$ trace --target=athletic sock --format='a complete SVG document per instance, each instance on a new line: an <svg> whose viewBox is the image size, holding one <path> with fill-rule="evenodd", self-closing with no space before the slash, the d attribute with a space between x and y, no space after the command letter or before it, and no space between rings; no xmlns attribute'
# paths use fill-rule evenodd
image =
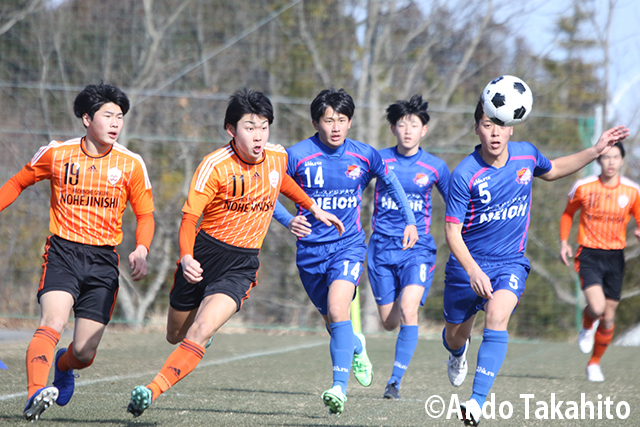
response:
<svg viewBox="0 0 640 427"><path fill-rule="evenodd" d="M588 310L587 311L588 306L586 306L583 311L583 317L582 321L584 329L588 329L592 328L594 320L590 316Z"/></svg>
<svg viewBox="0 0 640 427"><path fill-rule="evenodd" d="M171 354L160 371L153 380L147 387L152 390L153 395L152 400L154 400L161 394L167 390L194 370L201 360L205 353L205 349L199 345L185 338L181 343Z"/></svg>
<svg viewBox="0 0 640 427"><path fill-rule="evenodd" d="M455 357L461 357L464 352L467 345L467 344L466 340L464 345L458 349L451 349L447 343L445 337L445 333L446 329L444 328L443 327L442 336L442 341L445 348Z"/></svg>
<svg viewBox="0 0 640 427"><path fill-rule="evenodd" d="M59 358L58 363L58 369L61 371L68 371L72 369L76 369L80 370L90 366L93 362L95 358L96 354L95 352L91 360L87 362L82 362L76 358L73 352L73 341L69 346L67 351Z"/></svg>
<svg viewBox="0 0 640 427"><path fill-rule="evenodd" d="M607 330L603 328L602 323L596 331L595 335L593 352L588 364L600 364L600 361L608 346L612 340L614 330L614 326Z"/></svg>
<svg viewBox="0 0 640 427"><path fill-rule="evenodd" d="M40 326L35 332L28 346L26 354L26 367L27 375L28 397L32 396L37 390L46 386L50 369L54 360L54 350L60 338L60 334L52 328L45 326Z"/></svg>
<svg viewBox="0 0 640 427"><path fill-rule="evenodd" d="M476 372L474 378L471 398L477 401L481 408L482 407L506 356L509 336L507 331L497 331L484 328L483 340L478 351Z"/></svg>
<svg viewBox="0 0 640 427"><path fill-rule="evenodd" d="M355 337L352 326L352 322L350 320L339 322L329 324L332 332L330 342L330 351L333 369L333 386L339 385L342 389L343 393L346 395L349 374L354 352L354 339Z"/></svg>
<svg viewBox="0 0 640 427"><path fill-rule="evenodd" d="M388 384L395 382L399 385L415 351L418 341L418 325L401 325L396 344L394 365L391 377Z"/></svg>

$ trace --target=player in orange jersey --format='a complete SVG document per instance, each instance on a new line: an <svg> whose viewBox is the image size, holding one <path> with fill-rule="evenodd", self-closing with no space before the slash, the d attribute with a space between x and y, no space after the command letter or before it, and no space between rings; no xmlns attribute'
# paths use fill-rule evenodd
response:
<svg viewBox="0 0 640 427"><path fill-rule="evenodd" d="M0 211L12 203L25 188L47 178L51 187L50 232L45 247L43 271L38 290L38 298L41 308L41 321L26 351L28 399L23 416L28 420L36 420L44 410L53 404L66 405L74 392L74 369L82 369L92 365L97 348L114 307L118 288L119 258L114 247L122 242L122 216L128 201L137 218L136 247L128 258L134 280L139 280L147 274L146 258L154 231L152 190L145 165L141 157L117 143L129 105L127 96L118 87L102 84L86 86L75 99L74 112L86 128L86 136L63 142L53 141L39 150L28 164L0 189ZM55 376L52 387L46 385L56 346L73 309L75 317L74 337L68 348L59 349L55 357Z"/></svg>
<svg viewBox="0 0 640 427"><path fill-rule="evenodd" d="M244 90L234 94L230 99L224 122L225 128L232 138L230 143L206 156L194 174L187 200L182 210L183 216L180 231L180 248L181 256L171 292L167 329L167 340L173 344L181 343L169 357L160 371L149 385L135 387L127 410L135 417L141 415L157 397L191 372L203 357L207 343L216 331L238 311L256 283L259 264L258 254L269 225L279 192L302 206L327 226L335 226L341 235L344 230L343 224L335 216L320 209L286 173L287 153L282 146L268 143L269 127L273 120L273 109L270 101L262 92ZM202 214L203 218L198 232L195 225Z"/></svg>
<svg viewBox="0 0 640 427"><path fill-rule="evenodd" d="M586 369L588 381L604 381L600 361L613 336L615 313L620 300L625 264L623 250L626 246L626 229L632 213L635 218L636 224L640 226L640 186L621 175L620 170L624 162L625 151L622 143L618 142L605 154L597 158L602 170L600 175L588 177L577 181L569 194L569 200L560 222L561 260L569 266L568 258L573 256L572 249L568 242L574 214L577 210L581 209L577 239L579 246L576 255L574 267L579 274L587 305L583 312L583 325L578 341L580 350L585 353L593 352ZM636 228L634 235L640 242L640 229Z"/></svg>

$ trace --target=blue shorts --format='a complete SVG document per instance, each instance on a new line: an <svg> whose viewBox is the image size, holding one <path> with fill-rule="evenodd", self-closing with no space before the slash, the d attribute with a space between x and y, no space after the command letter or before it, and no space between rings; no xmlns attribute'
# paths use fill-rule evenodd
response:
<svg viewBox="0 0 640 427"><path fill-rule="evenodd" d="M373 232L369 243L367 263L369 281L377 304L381 306L395 302L406 285L419 285L425 288L420 305L423 306L433 279L436 260L436 249L418 245L410 249L403 251L402 238L385 236Z"/></svg>
<svg viewBox="0 0 640 427"><path fill-rule="evenodd" d="M322 315L327 315L327 304L329 285L336 280L346 280L358 286L366 253L366 246L363 235L359 234L350 238L331 243L310 245L298 242L296 261L302 283L311 301Z"/></svg>
<svg viewBox="0 0 640 427"><path fill-rule="evenodd" d="M445 320L450 323L457 324L463 323L474 315L480 310L484 310L484 305L487 300L478 296L469 285L470 278L456 259L452 256L447 263L445 271L445 282L443 311ZM518 256L517 258L486 262L476 259L481 269L490 279L494 292L501 289L509 290L515 294L519 301L525 287L525 283L530 270L529 262L524 256Z"/></svg>

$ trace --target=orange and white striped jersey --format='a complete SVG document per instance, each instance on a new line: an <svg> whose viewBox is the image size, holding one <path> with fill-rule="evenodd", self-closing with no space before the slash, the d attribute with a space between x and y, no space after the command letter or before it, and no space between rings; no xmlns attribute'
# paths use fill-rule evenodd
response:
<svg viewBox="0 0 640 427"><path fill-rule="evenodd" d="M574 214L578 209L582 209L580 214L577 241L579 245L593 249L616 250L624 249L626 245L626 229L632 213L635 218L636 222L640 226L640 186L625 177L620 177L617 186L604 186L597 175L578 180L569 193L569 199L560 223L560 239L566 241L569 237Z"/></svg>
<svg viewBox="0 0 640 427"><path fill-rule="evenodd" d="M128 201L136 215L148 214L154 211L151 186L145 164L141 157L116 142L107 153L95 157L87 153L83 146L84 138L76 138L64 142L52 141L46 146L41 147L31 160L16 176L23 188L45 179L49 179L51 190L50 223L49 230L54 234L69 241L98 246L114 246L122 243L122 217Z"/></svg>
<svg viewBox="0 0 640 427"><path fill-rule="evenodd" d="M265 145L263 159L256 163L251 163L242 159L234 149L233 142L207 155L200 164L193 177L188 197L182 210L186 214L191 214L197 217L203 216L200 227L205 232L216 239L234 246L244 248L260 248L267 231L283 181L289 177L285 176L288 156L284 148L280 145L269 143ZM311 207L312 202L298 187L299 192L305 199L300 202Z"/></svg>

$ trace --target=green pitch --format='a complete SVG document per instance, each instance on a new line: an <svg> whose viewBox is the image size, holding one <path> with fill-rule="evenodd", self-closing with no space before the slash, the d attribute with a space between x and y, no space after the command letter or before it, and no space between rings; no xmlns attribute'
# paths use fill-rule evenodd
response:
<svg viewBox="0 0 640 427"><path fill-rule="evenodd" d="M174 347L165 342L163 334L110 332L105 335L93 366L80 372L73 398L67 406L49 408L36 423L45 426L275 426L463 426L456 418L430 418L425 411L425 402L429 397L436 412L439 408L436 395L449 405L453 394L465 401L470 395L479 340L473 340L469 353L470 373L462 387L456 389L449 384L446 371L447 354L438 340L421 339L400 391L402 401L382 400L385 385L392 368L395 340L391 335L367 336L368 352L374 367L374 379L371 387L363 388L351 376L345 410L339 418L330 416L319 395L332 385L328 335L278 335L254 332L243 334L222 333L217 335L198 368L157 400L142 416L134 420L126 411L130 392L137 385L149 383ZM580 353L575 344L557 343L517 343L510 343L507 358L492 390L495 394L495 419L481 421L486 426L638 426L640 414L640 370L637 366L638 348L611 347L603 359L604 383L589 383L583 373L588 356ZM10 369L0 372L0 425L26 425L21 413L26 400L24 362L27 341L0 345L0 358ZM567 415L567 401L581 402L581 392L594 406L594 419L562 420L549 408L545 420L543 405L551 406L552 392L562 415ZM616 407L625 412L621 402L627 402L631 414L622 421L616 414ZM499 412L501 404L504 415L511 406L512 413L509 419L501 419ZM614 419L606 419L606 398L611 400L609 411ZM527 420L524 394L530 394ZM68 345L69 338L63 337L60 345ZM602 409L598 420L598 404Z"/></svg>

